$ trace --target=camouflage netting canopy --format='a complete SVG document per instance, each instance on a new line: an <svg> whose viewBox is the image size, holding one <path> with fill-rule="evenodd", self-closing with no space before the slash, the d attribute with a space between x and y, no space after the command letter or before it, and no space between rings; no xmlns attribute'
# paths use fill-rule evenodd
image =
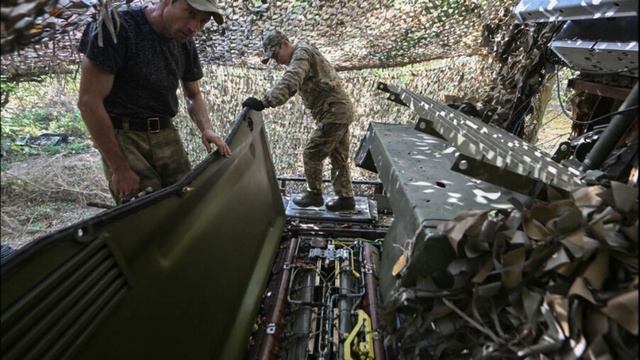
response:
<svg viewBox="0 0 640 360"><path fill-rule="evenodd" d="M385 1L307 0L282 1L260 0L219 0L227 14L225 23L220 26L211 21L196 39L203 62L207 64L245 66L255 68L265 68L259 61L261 36L265 30L280 29L293 39L314 43L329 60L340 70L399 66L431 60L487 53L483 46L483 29L510 18L508 14L515 1L459 0L389 0ZM124 1L100 0L7 0L2 3L2 70L4 75L12 74L17 78L20 74L37 73L65 64L78 62L79 56L76 49L82 30L89 19L115 13L115 9L127 5ZM128 0L128 6L144 4L144 0Z"/></svg>
<svg viewBox="0 0 640 360"><path fill-rule="evenodd" d="M385 100L375 89L375 81L382 81L404 87L441 101L457 103L471 102L483 109L483 121L502 127L528 140L534 139L544 111L540 111L526 119L536 107L536 93L549 72L545 64L544 49L557 24L516 24L511 12L516 0L390 0L386 1L304 0L279 1L265 0L218 0L226 12L224 25L219 26L212 20L195 39L205 72L201 85L210 108L214 129L224 134L246 96L259 96L276 83L282 73L282 66L260 64L262 33L279 28L294 41L305 41L316 45L341 73L346 89L355 102L357 122L354 127L351 148L353 154L370 121L408 123L416 120L411 112ZM101 34L106 37L117 30L116 10L124 6L142 6L149 0L72 0L2 0L2 79L9 81L37 80L41 75L53 74L63 77L71 71L76 82L81 55L76 51L80 37L88 21L96 19L112 26ZM284 106L265 112L267 122L279 130L272 138L277 172L282 175L301 175L299 156L304 139L313 123L300 100L295 97ZM191 159L195 163L203 158L197 134L182 108L178 123ZM355 179L372 175L354 171ZM285 150L292 148L300 150L294 153Z"/></svg>

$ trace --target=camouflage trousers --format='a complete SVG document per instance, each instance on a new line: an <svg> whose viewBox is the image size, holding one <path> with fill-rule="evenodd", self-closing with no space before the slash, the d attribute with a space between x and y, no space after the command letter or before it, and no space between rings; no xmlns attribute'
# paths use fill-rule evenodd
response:
<svg viewBox="0 0 640 360"><path fill-rule="evenodd" d="M191 165L186 152L182 144L178 130L171 125L169 128L163 129L156 133L116 129L115 136L131 168L140 177L140 191L150 187L155 190L174 184L191 170ZM121 203L115 193L112 182L112 172L103 157L103 165L105 174L112 196L117 203Z"/></svg>
<svg viewBox="0 0 640 360"><path fill-rule="evenodd" d="M350 142L349 127L350 123L323 122L319 122L316 128L313 132L304 150L303 157L304 170L308 185L310 191L321 193L322 175L323 162L328 156L331 162L331 177L334 190L336 195L344 197L353 197L353 191L349 163L349 146Z"/></svg>

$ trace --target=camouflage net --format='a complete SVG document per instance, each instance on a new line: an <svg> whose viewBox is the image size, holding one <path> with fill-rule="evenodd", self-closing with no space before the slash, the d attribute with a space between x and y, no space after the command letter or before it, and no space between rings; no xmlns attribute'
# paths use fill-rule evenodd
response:
<svg viewBox="0 0 640 360"><path fill-rule="evenodd" d="M546 106L550 99L549 92L540 91L543 86L551 83L552 77L555 73L555 68L547 55L547 47L559 25L558 23L543 23L525 24L513 23L512 16L509 11L503 11L497 21L485 25L483 43L493 51L497 65L494 71L491 89L481 101L484 112L483 117L484 121L505 129L529 141L535 141L537 132L541 124Z"/></svg>
<svg viewBox="0 0 640 360"><path fill-rule="evenodd" d="M355 2L313 0L289 2L253 1L221 1L228 13L225 24L219 27L211 21L196 39L203 62L208 65L202 83L217 131L225 135L245 96L260 95L276 82L282 72L272 65L266 66L259 63L261 33L266 30L280 28L294 40L308 41L317 45L328 59L340 70L349 92L356 103L358 120L352 128L352 154L369 121L408 123L416 120L411 112L378 98L374 86L377 81L385 81L443 101L466 101L474 103L483 110L484 120L505 128L533 140L548 97L535 98L549 69L544 66L544 49L552 32L553 25L515 24L511 10L516 1L470 1L456 0L367 2L361 5ZM55 72L76 71L80 56L75 50L82 29L90 18L106 19L122 1L98 0L12 1L2 10L11 16L3 17L3 45L2 72L5 79L16 80L29 75ZM294 98L281 108L266 111L267 128L279 136L271 141L278 175L302 175L300 153L314 124L298 99ZM204 158L198 136L182 110L179 121L191 159L195 163ZM367 178L373 175L354 170L354 178ZM18 24L20 16L30 14L30 20ZM145 4L143 0L133 0L130 5ZM111 25L108 30L112 34L118 26ZM388 71L381 70L387 67L397 67Z"/></svg>
<svg viewBox="0 0 640 360"><path fill-rule="evenodd" d="M224 2L228 15L222 27L210 23L198 37L199 52L206 66L202 86L209 104L216 131L225 135L240 108L240 103L246 96L260 95L276 83L281 74L280 68L259 64L259 39L264 30L281 28L293 39L313 42L340 70L347 89L356 103L358 120L352 127L351 154L355 151L370 121L412 123L417 119L410 111L379 98L374 87L377 80L398 85L444 102L472 102L483 110L484 120L506 128L529 140L534 139L548 96L534 99L545 77L544 49L550 37L552 25L515 24L511 11L515 1L379 1L360 6L356 3L336 1L256 2ZM79 55L74 50L84 24L93 16L104 20L121 1L100 0L94 1L61 0L47 4L48 14L34 18L31 31L6 35L2 41L14 37L13 46L28 41L31 45L18 52L3 55L3 75L10 79L18 79L28 73L76 71ZM284 176L302 176L301 152L314 124L298 98L294 97L282 107L265 111L277 173ZM192 163L198 163L204 156L197 131L182 110L177 119ZM374 175L354 168L353 179L372 179ZM384 70L383 68L413 63L413 65ZM129 4L138 5L145 1L135 0ZM108 31L113 33L117 26L111 26Z"/></svg>
<svg viewBox="0 0 640 360"><path fill-rule="evenodd" d="M416 1L402 0L367 2L323 1L310 0L290 2L253 1L221 1L229 16L221 27L211 22L195 40L204 64L235 66L227 71L218 70L207 75L203 82L213 83L210 102L215 103L227 94L236 95L223 101L240 101L244 94L241 86L243 73L238 68L260 69L275 74L273 65L265 66L259 63L261 34L265 31L276 28L283 30L295 41L308 41L318 46L323 54L340 70L397 67L409 64L423 64L434 59L443 59L451 75L440 78L413 69L397 71L407 78L417 78L406 84L404 78L391 78L388 82L403 85L419 93L447 101L472 102L482 110L483 120L505 128L529 140L534 140L548 97L535 97L549 71L545 64L544 49L556 24L515 24L511 11L515 1L475 1L453 0ZM3 37L2 73L5 79L16 80L33 75L74 70L81 57L75 50L82 30L89 18L97 18L107 25L111 37L117 29L117 21L107 21L117 7L126 2L109 0L64 0L44 2L40 0L12 0L3 10ZM370 95L362 96L364 79L374 73L355 73L344 77L357 89L350 90L357 100L370 99ZM291 110L306 115L295 99L274 115L290 123ZM277 76L247 72L261 86L256 88L264 91L275 82ZM482 58L483 69L474 73L478 64L466 69L468 61L456 58ZM398 112L391 107L383 107L381 112L370 117L392 117ZM232 120L229 111L213 111ZM128 5L146 4L144 0L133 0ZM31 20L19 22L20 16L26 16ZM460 96L445 98L437 93ZM302 115L302 126L306 127L306 117ZM368 118L364 112L359 112L360 118ZM493 73L485 65L491 63ZM423 84L432 83L427 89Z"/></svg>
<svg viewBox="0 0 640 360"><path fill-rule="evenodd" d="M571 198L526 206L514 201L515 210L465 211L451 221L442 224L426 239L409 239L394 269L398 275L398 283L391 296L388 314L398 314L392 323L399 328L387 337L387 343L398 343L398 359L483 358L598 359L602 358L633 359L638 358L638 213L637 188L621 183L612 183L581 188L571 194ZM446 246L436 253L427 251L438 241Z"/></svg>
<svg viewBox="0 0 640 360"><path fill-rule="evenodd" d="M303 1L220 1L228 15L222 27L210 22L196 39L203 63L266 68L259 62L261 34L265 31L278 28L294 39L314 43L339 70L399 66L436 59L485 53L481 41L484 27L495 22L503 11L512 7L516 1L456 0L404 0L359 2L338 0L326 1L309 0ZM2 73L22 74L33 72L45 72L51 68L77 62L79 58L75 50L86 22L91 18L104 18L125 1L99 0L9 0L2 5ZM148 2L140 0L128 1L132 5L140 5Z"/></svg>
<svg viewBox="0 0 640 360"><path fill-rule="evenodd" d="M378 81L402 85L419 93L443 100L446 94L471 99L480 97L488 87L493 63L489 57L472 56L437 61L394 69L373 69L339 72L346 89L353 100L356 108L357 120L351 127L351 153L353 157L370 122L399 123L416 123L417 117L411 110L384 99L386 94L377 91L375 87ZM261 95L277 82L283 72L221 66L207 66L204 70L206 75L201 84L203 93L209 105L214 129L219 133L226 134L241 109L241 103L247 96ZM267 131L277 174L284 176L303 176L302 159L303 148L315 125L313 120L297 95L282 106L263 111ZM203 159L206 154L200 140L199 132L183 108L176 120L191 160L196 163ZM375 174L351 166L353 179L376 179ZM327 163L325 177L329 178L329 167Z"/></svg>

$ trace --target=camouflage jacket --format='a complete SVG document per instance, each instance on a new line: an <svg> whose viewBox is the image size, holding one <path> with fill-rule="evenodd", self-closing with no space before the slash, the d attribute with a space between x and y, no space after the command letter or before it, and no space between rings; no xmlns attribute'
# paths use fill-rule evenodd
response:
<svg viewBox="0 0 640 360"><path fill-rule="evenodd" d="M341 81L332 65L322 56L316 47L302 43L296 43L292 59L280 81L270 90L265 94L262 100L266 107L274 107L282 105L299 91L301 97L307 109L309 109L315 121L336 122L353 122L353 106L347 94L341 85Z"/></svg>

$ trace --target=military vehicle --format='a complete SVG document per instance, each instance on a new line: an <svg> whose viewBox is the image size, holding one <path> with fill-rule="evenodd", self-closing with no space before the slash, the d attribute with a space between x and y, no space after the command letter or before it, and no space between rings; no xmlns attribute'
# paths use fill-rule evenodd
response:
<svg viewBox="0 0 640 360"><path fill-rule="evenodd" d="M230 160L213 153L180 182L43 237L2 259L2 359L361 359L470 358L593 357L603 345L580 334L563 332L563 324L534 292L542 285L526 277L544 269L558 249L558 239L552 253L538 254L535 247L516 247L517 236L499 241L498 225L526 215L534 204L568 198L586 185L630 183L637 190L638 153L637 148L637 2L598 1L586 6L577 1L522 1L513 12L523 22L564 22L549 46L555 62L581 71L569 86L588 95L594 110L576 121L573 137L550 156L507 131L431 98L391 84L379 83L376 90L401 106L409 106L420 118L414 125L371 123L355 157L356 165L377 173L380 181L360 181L366 193L358 195L354 212L332 213L323 207L297 208L286 185L300 179L277 177L261 113L242 109L226 139L235 154ZM460 249L452 246L451 226L464 222L470 208L489 219L483 222L470 221L457 237L458 241L473 224L479 225L482 242L467 241ZM632 331L601 338L609 346L600 354L621 358L638 356L637 341L627 341ZM484 269L483 253L490 259L492 250L497 267ZM631 223L637 224L637 199L629 207ZM524 301L522 309L507 304L513 296ZM637 257L637 243L623 245ZM529 232L517 224L510 234ZM537 240L528 233L521 245ZM528 334L519 334L528 318ZM550 289L562 282L554 277ZM529 317L518 320L520 309ZM622 200L615 194L618 212ZM525 270L510 273L517 265ZM634 275L637 295L637 263Z"/></svg>

